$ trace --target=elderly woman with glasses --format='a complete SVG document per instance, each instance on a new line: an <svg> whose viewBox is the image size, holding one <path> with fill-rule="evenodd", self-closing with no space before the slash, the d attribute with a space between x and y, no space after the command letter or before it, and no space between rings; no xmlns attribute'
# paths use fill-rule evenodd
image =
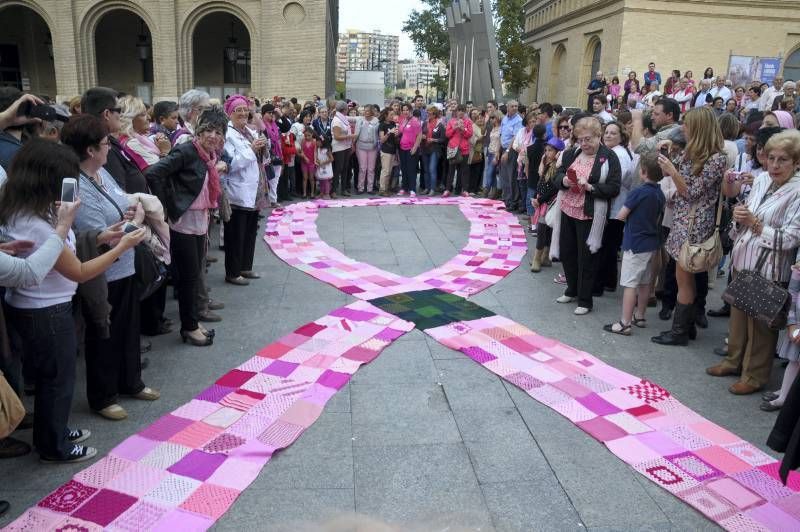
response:
<svg viewBox="0 0 800 532"><path fill-rule="evenodd" d="M208 93L197 89L191 89L181 96L178 103L178 109L181 125L173 136L173 145L191 141L194 135L197 120L202 111L206 110L210 105L210 97Z"/></svg>
<svg viewBox="0 0 800 532"><path fill-rule="evenodd" d="M159 392L145 386L141 378L140 327L140 287L135 277L134 250L129 248L105 273L108 306L110 306L110 326L105 326L93 320L86 320L85 348L87 393L90 408L101 416L111 420L120 420L128 417L125 409L118 404L120 394L144 400L155 400L160 396ZM121 221L127 220L139 226L144 221L144 212L138 204L132 206L127 196L104 167L110 150L109 129L103 120L93 115L83 114L72 118L62 129L62 143L72 148L80 160L79 190L82 206L74 222L74 228L80 233L92 231L98 233L97 245L106 244L121 236Z"/></svg>
<svg viewBox="0 0 800 532"><path fill-rule="evenodd" d="M153 193L159 197L166 210L170 228L170 248L173 267L177 275L177 287L182 340L196 346L208 346L213 343L214 331L209 331L199 324L198 291L200 287L201 269L205 266L206 239L209 223L209 210L216 208L221 191L218 163L218 156L224 144L228 121L221 107L212 107L203 111L197 118L192 140L176 146L169 155L147 169L146 176Z"/></svg>
<svg viewBox="0 0 800 532"><path fill-rule="evenodd" d="M590 312L593 306L592 294L598 253L601 247L603 234L609 213L610 203L620 192L621 180L621 169L619 159L613 150L601 144L602 124L596 117L587 117L576 121L574 128L577 145L575 150L565 151L560 166L554 179L561 189L559 193L561 214L554 225L550 253L552 258L561 257L567 282L567 289L556 301L563 304L571 303L577 299L578 305L574 312L575 315L584 315Z"/></svg>
<svg viewBox="0 0 800 532"><path fill-rule="evenodd" d="M267 138L248 126L247 121L250 114L249 103L244 96L234 95L225 102L225 110L230 119L225 139L225 151L230 158L229 170L221 181L231 205L230 220L225 222L224 231L226 282L236 285L249 285L248 279L259 279L259 275L253 271L253 263L258 222L258 205L264 199L257 196L263 179L262 173L267 144Z"/></svg>

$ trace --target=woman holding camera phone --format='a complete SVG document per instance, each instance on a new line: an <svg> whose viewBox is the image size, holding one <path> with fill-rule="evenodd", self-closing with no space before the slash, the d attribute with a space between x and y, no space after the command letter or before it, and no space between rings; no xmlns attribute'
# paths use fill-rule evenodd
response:
<svg viewBox="0 0 800 532"><path fill-rule="evenodd" d="M145 231L141 230L119 237L119 231L105 231L98 236L98 243L115 244L108 251L85 263L81 263L75 256L75 236L70 227L80 204L80 199L73 204L62 203L56 212L54 204L60 197L63 175L78 175L78 159L69 148L34 138L19 150L9 171L8 180L0 191L0 222L6 235L18 239L30 239L37 250L49 245L54 235L67 241L54 265L40 283L33 286L11 288L7 295L11 323L21 336L26 354L30 359L36 379L36 390L34 424L34 444L43 463L70 463L91 459L96 453L95 449L81 445L90 435L88 430L69 430L67 426L74 388L77 339L72 313L71 301L78 284L94 278L111 268L119 258L129 251L145 237Z"/></svg>
<svg viewBox="0 0 800 532"><path fill-rule="evenodd" d="M88 401L91 409L101 416L111 420L126 419L127 413L118 403L119 396L124 395L143 400L157 400L160 396L159 392L146 386L141 380L140 325L140 288L135 278L134 249L127 249L105 274L108 303L111 307L110 318L110 334L94 320L87 320L85 342ZM110 226L121 234L125 220L141 225L145 213L139 204L129 205L127 197L104 167L109 151L109 130L101 119L93 115L83 114L72 118L64 127L61 134L62 143L72 148L80 160L79 196L84 204L74 223L76 231L103 231L98 238L98 245L107 244L104 229Z"/></svg>
<svg viewBox="0 0 800 532"><path fill-rule="evenodd" d="M800 132L792 129L772 135L762 150L766 157L766 170L754 178L747 200L736 205L733 212L736 234L731 255L733 277L743 270L754 270L763 252L769 249L770 256L759 273L767 279L785 286L790 281L797 248L800 243ZM720 377L741 373L740 380L729 387L731 394L742 395L754 393L768 383L779 332L772 330L763 322L749 316L739 309L732 307L729 325L728 355L721 363L707 369L707 374ZM728 197L736 197L741 191L743 180L734 173L728 173L721 191Z"/></svg>

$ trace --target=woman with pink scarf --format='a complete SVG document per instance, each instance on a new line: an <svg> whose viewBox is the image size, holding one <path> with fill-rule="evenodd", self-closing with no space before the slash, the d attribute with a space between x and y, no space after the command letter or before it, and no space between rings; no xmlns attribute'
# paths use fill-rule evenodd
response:
<svg viewBox="0 0 800 532"><path fill-rule="evenodd" d="M176 273L179 309L181 328L180 333L183 341L196 346L208 346L213 343L214 331L205 329L199 322L198 294L201 270L206 260L206 236L209 224L209 211L217 207L221 191L218 154L224 142L228 119L220 107L211 107L200 114L195 129L195 135L192 141L179 144L164 158L147 168L145 176L152 191L160 200L166 209L170 230L170 249L173 267Z"/></svg>
<svg viewBox="0 0 800 532"><path fill-rule="evenodd" d="M171 143L168 137L162 133L156 133L155 142L149 138L149 120L146 107L142 100L136 97L128 95L118 99L118 105L121 109L120 118L120 134L118 139L125 153L138 168L142 171L152 164L157 162L170 151Z"/></svg>

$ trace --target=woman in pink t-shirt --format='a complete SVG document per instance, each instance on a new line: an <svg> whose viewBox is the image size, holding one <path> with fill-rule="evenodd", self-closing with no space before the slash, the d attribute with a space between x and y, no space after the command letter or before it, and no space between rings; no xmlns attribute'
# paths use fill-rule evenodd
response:
<svg viewBox="0 0 800 532"><path fill-rule="evenodd" d="M401 114L398 128L400 132L399 155L402 178L402 188L397 195L404 196L407 190L412 198L416 196L417 169L419 164L419 146L423 136L419 110L414 110L412 115L412 107L410 103L402 103Z"/></svg>

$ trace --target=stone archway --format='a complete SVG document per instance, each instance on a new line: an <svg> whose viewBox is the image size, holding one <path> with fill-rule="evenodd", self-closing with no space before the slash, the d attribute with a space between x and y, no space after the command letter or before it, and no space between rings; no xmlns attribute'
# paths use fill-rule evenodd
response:
<svg viewBox="0 0 800 532"><path fill-rule="evenodd" d="M259 72L260 54L250 52L258 50L252 48L251 43L256 42L258 33L256 26L248 14L235 4L215 0L200 5L186 15L182 21L178 46L179 62L179 90L184 91L198 86L203 87L195 77L196 56L195 43L198 30L202 32L207 24L213 31L216 42L197 49L209 54L207 60L217 63L209 72L200 72L205 77L200 79L220 80L218 85L205 85L206 88L217 87L226 88L247 88L258 84L252 75ZM225 83L225 62L232 56L231 48L237 48L235 61L243 68L242 62L249 62L249 83ZM215 17L218 23L214 24L214 18L206 20L208 16ZM231 42L231 33L237 42ZM239 55L238 50L247 52ZM219 94L212 94L212 97L219 97ZM233 20L233 32L230 28Z"/></svg>
<svg viewBox="0 0 800 532"><path fill-rule="evenodd" d="M783 69L783 73L784 79L791 79L796 81L800 80L800 45L798 45L786 58Z"/></svg>
<svg viewBox="0 0 800 532"><path fill-rule="evenodd" d="M558 43L554 52L550 67L550 72L548 88L548 101L555 103L560 102L559 95L561 91L561 82L560 78L562 65L566 53L566 49L563 43Z"/></svg>
<svg viewBox="0 0 800 532"><path fill-rule="evenodd" d="M98 71L96 33L98 26L106 15L115 11L122 10L133 14L143 21L148 35L152 32L157 31L157 26L151 16L136 3L126 0L99 0L87 7L81 15L79 21L80 34L93 37L78 39L79 53L79 84L82 90L98 85ZM130 38L133 50L124 50L126 54L131 53L138 57L136 46L141 27L138 22L130 30L134 37ZM119 44L114 44L114 52L123 52ZM136 71L141 72L141 64L137 63ZM100 56L105 58L105 50ZM153 76L159 77L157 70Z"/></svg>
<svg viewBox="0 0 800 532"><path fill-rule="evenodd" d="M33 2L19 1L11 1L0 6L0 25L3 29L0 39L0 86L13 86L26 91L55 98L57 94L57 89L54 56L59 51L53 46L52 22L46 12Z"/></svg>
<svg viewBox="0 0 800 532"><path fill-rule="evenodd" d="M97 76L97 85L110 87L129 94L134 94L146 102L152 102L153 67L152 38L149 28L143 19L135 13L126 9L118 9L105 13L98 21L94 33Z"/></svg>

